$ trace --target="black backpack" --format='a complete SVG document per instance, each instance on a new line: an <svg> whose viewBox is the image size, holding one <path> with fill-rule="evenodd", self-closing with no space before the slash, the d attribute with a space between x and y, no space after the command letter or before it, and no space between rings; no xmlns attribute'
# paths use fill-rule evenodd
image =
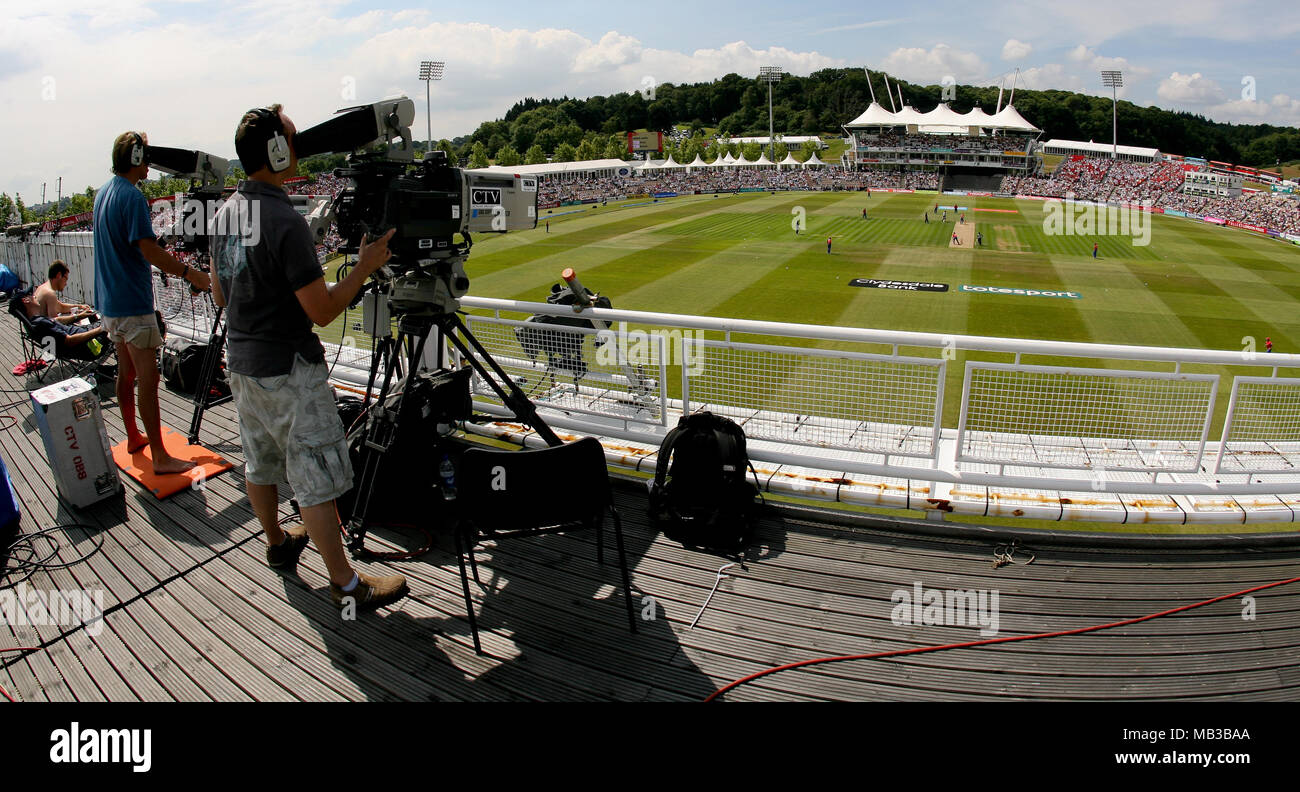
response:
<svg viewBox="0 0 1300 792"><path fill-rule="evenodd" d="M751 540L763 501L757 483L757 476L748 460L744 432L735 422L707 411L684 416L663 440L658 453L655 478L650 492L649 511L651 519L667 536L685 546L732 553L740 552ZM746 471L754 472L754 482L747 480Z"/></svg>
<svg viewBox="0 0 1300 792"><path fill-rule="evenodd" d="M183 392L193 394L197 388L202 374L204 359L208 349L208 344L190 341L179 337L172 337L166 341L162 349L160 371L165 381L174 388ZM224 365L219 361L214 373L212 386L227 394L229 389L225 382Z"/></svg>

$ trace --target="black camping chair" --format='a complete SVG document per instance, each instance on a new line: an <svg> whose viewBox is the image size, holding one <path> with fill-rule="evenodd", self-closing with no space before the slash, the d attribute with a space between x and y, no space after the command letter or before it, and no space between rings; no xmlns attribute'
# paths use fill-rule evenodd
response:
<svg viewBox="0 0 1300 792"><path fill-rule="evenodd" d="M461 515L455 535L465 602L476 652L482 654L465 561L467 553L476 583L480 582L473 550L482 539L498 541L592 528L596 530L598 564L603 564L603 532L606 512L612 515L630 631L636 631L620 516L614 506L602 446L597 439L589 437L567 445L522 451L470 449L464 455L456 477Z"/></svg>
<svg viewBox="0 0 1300 792"><path fill-rule="evenodd" d="M114 353L114 346L107 336L100 337L101 350L98 354L92 353L88 345L71 345L60 335L39 329L26 314L22 300L26 293L20 292L9 299L8 310L18 320L25 361L48 359L48 350L53 349L55 362L66 369L71 369L70 377L82 376L108 361ZM43 382L45 377L55 366L47 366L40 369L36 377L38 382Z"/></svg>

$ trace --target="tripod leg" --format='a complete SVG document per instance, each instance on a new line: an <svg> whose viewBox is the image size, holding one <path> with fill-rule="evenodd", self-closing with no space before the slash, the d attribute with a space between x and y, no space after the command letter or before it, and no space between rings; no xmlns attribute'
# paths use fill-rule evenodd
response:
<svg viewBox="0 0 1300 792"><path fill-rule="evenodd" d="M385 403L392 383L393 374L398 362L395 350L401 345L390 336L382 339L379 351L372 362L371 371L366 390L365 414L360 451L361 477L357 483L357 494L352 514L344 530L349 549L355 553L363 553L367 519L374 486L383 452L392 441L395 429L393 420L389 417ZM370 413L369 397L382 361L383 377L375 407L377 413Z"/></svg>
<svg viewBox="0 0 1300 792"><path fill-rule="evenodd" d="M187 441L191 444L197 444L204 413L209 406L209 396L216 369L226 340L226 330L221 328L223 308L217 308L214 323L202 364L194 396L194 408Z"/></svg>
<svg viewBox="0 0 1300 792"><path fill-rule="evenodd" d="M519 420L532 426L549 446L558 446L564 444L538 414L535 406L471 333L456 314L450 313L440 319L444 323L443 334L461 353L478 373L498 395ZM481 361L485 361L491 366L494 373L489 373ZM460 333L450 332L453 328ZM467 343L473 347L473 353Z"/></svg>

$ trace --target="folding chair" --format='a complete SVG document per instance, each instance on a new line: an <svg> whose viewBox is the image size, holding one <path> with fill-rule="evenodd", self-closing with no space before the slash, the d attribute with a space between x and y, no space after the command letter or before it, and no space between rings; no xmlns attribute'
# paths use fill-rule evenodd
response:
<svg viewBox="0 0 1300 792"><path fill-rule="evenodd" d="M100 353L96 355L85 345L75 347L66 343L65 339L58 335L47 331L43 332L35 326L26 314L22 301L22 294L10 298L8 310L18 321L25 360L48 359L49 350L53 349L55 362L66 370L70 367L72 377L81 376L93 370L114 354L114 346L106 336L99 339L102 346ZM39 370L37 380L42 383L45 377L55 366L48 366Z"/></svg>
<svg viewBox="0 0 1300 792"><path fill-rule="evenodd" d="M473 550L484 539L500 541L591 528L596 530L597 562L603 564L603 533L606 511L612 517L630 631L636 631L620 516L613 503L603 449L599 441L590 437L566 445L526 451L508 451L473 448L465 452L457 476L458 500L461 516L455 531L458 559L466 607L476 652L482 654L465 561L467 553L476 583L480 582Z"/></svg>

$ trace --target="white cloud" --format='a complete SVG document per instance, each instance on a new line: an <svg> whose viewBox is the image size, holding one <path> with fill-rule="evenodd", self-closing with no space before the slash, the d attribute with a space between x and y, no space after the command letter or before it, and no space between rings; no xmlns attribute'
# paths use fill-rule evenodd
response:
<svg viewBox="0 0 1300 792"><path fill-rule="evenodd" d="M929 50L918 48L897 48L880 63L882 68L909 81L925 84L936 84L941 82L945 76L951 76L959 83L968 83L982 78L987 72L986 64L975 54L954 49L941 42Z"/></svg>
<svg viewBox="0 0 1300 792"><path fill-rule="evenodd" d="M1021 60L1033 52L1033 48L1031 44L1013 38L1007 40L1003 47L1001 56L1003 60L1014 61Z"/></svg>
<svg viewBox="0 0 1300 792"><path fill-rule="evenodd" d="M889 19L887 20L877 20L826 28L815 31L815 34L821 34L835 32L870 29L890 26L909 21L904 19Z"/></svg>
<svg viewBox="0 0 1300 792"><path fill-rule="evenodd" d="M659 83L709 81L727 73L756 74L760 65L776 64L797 75L848 63L813 51L752 47L743 40L687 52L648 47L632 35L611 30L594 41L568 29L508 29L489 24L440 22L424 11L372 11L346 16L337 0L310 7L270 4L231 8L219 18L91 29L84 22L111 14L109 0L88 0L72 10L36 13L0 23L0 138L23 144L0 148L0 191L21 192L27 202L39 197L40 184L63 176L65 192L100 185L108 179L108 152L112 139L127 128L147 131L154 144L196 148L232 158L234 126L245 109L279 100L300 129L324 120L338 108L402 91L417 101L416 137L425 137L424 87L416 77L421 59L446 60L445 79L432 85L432 134L439 138L469 133L482 121L498 118L522 97L584 96L639 91L648 75ZM42 100L48 77L53 79L54 100ZM145 17L149 8L138 0L135 10ZM355 85L354 99L344 91Z"/></svg>
<svg viewBox="0 0 1300 792"><path fill-rule="evenodd" d="M1288 95L1279 93L1274 95L1269 101L1261 101L1239 99L1208 107L1203 111L1206 116L1219 121L1250 124L1265 123L1275 125L1300 126L1300 99L1293 98Z"/></svg>
<svg viewBox="0 0 1300 792"><path fill-rule="evenodd" d="M1151 69L1131 62L1125 57L1116 57L1102 56L1086 45L1080 44L1067 53L1067 60L1077 65L1069 71L1074 78L1068 89L1094 94L1111 93L1101 86L1100 72L1104 70L1117 70L1122 72L1124 85L1116 92L1119 99L1128 98L1133 89L1144 82L1151 74Z"/></svg>
<svg viewBox="0 0 1300 792"><path fill-rule="evenodd" d="M1167 78L1162 80L1157 90L1157 96L1162 100L1176 104L1186 104L1203 105L1223 102L1225 98L1224 90L1213 80L1203 77L1199 72L1188 75L1174 72Z"/></svg>

